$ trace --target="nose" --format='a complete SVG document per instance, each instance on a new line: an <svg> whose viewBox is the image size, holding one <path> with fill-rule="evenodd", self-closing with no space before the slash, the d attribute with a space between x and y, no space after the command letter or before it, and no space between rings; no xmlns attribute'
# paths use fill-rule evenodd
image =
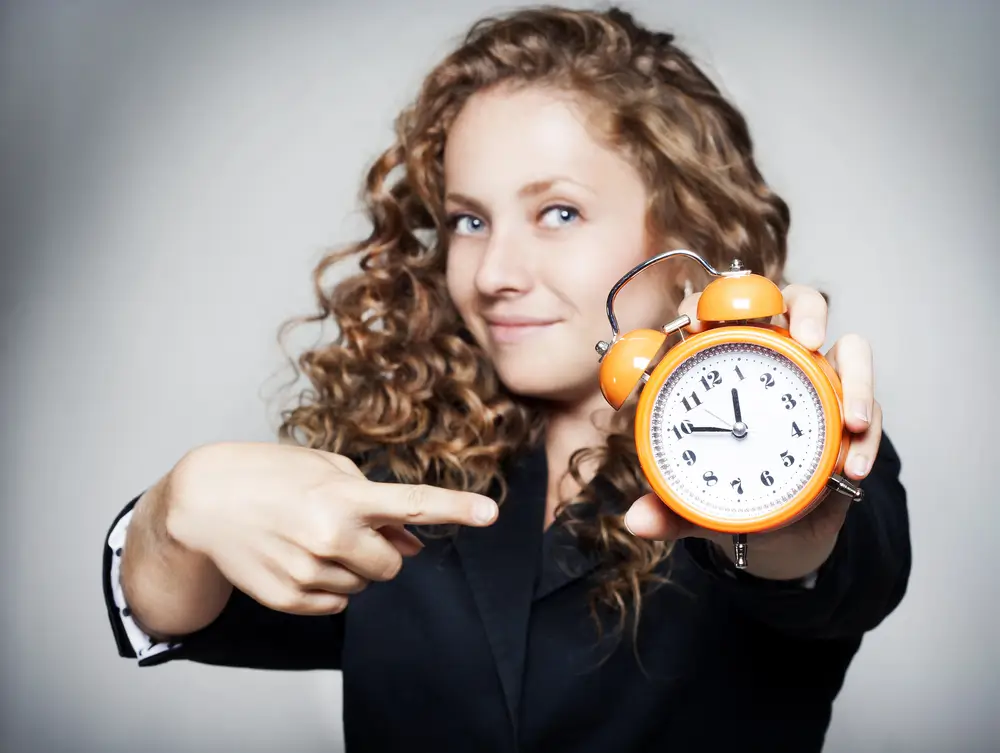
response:
<svg viewBox="0 0 1000 753"><path fill-rule="evenodd" d="M484 248L475 277L476 288L482 295L492 297L521 294L530 290L533 284L530 243L511 232L498 232L494 230Z"/></svg>

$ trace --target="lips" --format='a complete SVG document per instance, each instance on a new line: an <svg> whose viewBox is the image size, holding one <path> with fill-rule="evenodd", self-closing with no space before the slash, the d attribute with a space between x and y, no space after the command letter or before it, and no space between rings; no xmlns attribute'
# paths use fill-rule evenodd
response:
<svg viewBox="0 0 1000 753"><path fill-rule="evenodd" d="M483 317L488 325L509 327L518 326L540 326L554 323L558 320L552 319L547 319L511 316L505 316L503 317Z"/></svg>
<svg viewBox="0 0 1000 753"><path fill-rule="evenodd" d="M559 320L517 316L505 316L501 317L486 317L485 319L491 337L495 342L502 343L516 342L548 330L552 326L557 324Z"/></svg>

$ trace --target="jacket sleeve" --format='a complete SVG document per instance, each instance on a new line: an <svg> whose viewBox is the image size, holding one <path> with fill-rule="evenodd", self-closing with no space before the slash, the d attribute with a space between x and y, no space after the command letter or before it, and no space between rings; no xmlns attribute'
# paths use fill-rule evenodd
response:
<svg viewBox="0 0 1000 753"><path fill-rule="evenodd" d="M133 508L141 494L128 503L115 518L104 544L103 569L103 587L107 611L119 656L137 660L138 666L150 666L181 659L204 664L236 667L283 670L339 669L344 629L344 614L324 616L301 616L279 612L264 606L235 588L225 608L214 622L176 642L164 643L151 640L132 619L120 585L120 558Z"/></svg>
<svg viewBox="0 0 1000 753"><path fill-rule="evenodd" d="M832 554L811 579L793 583L767 580L737 570L704 539L684 539L684 548L698 567L743 610L762 623L796 637L825 639L856 638L878 626L900 603L907 588L911 567L911 550L906 492L900 480L901 460L888 437L884 433L870 474L860 483L866 494L862 501L851 505Z"/></svg>

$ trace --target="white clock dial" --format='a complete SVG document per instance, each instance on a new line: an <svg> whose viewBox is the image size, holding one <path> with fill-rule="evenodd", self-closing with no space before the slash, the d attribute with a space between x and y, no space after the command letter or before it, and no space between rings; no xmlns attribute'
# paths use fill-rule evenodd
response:
<svg viewBox="0 0 1000 753"><path fill-rule="evenodd" d="M768 348L747 344L724 344L707 348L683 362L669 377L654 401L651 419L651 446L661 473L675 494L704 516L729 520L746 520L765 516L780 508L798 494L813 475L823 453L826 429L825 418L815 387L800 368L784 356ZM739 414L734 403L734 389L738 402Z"/></svg>

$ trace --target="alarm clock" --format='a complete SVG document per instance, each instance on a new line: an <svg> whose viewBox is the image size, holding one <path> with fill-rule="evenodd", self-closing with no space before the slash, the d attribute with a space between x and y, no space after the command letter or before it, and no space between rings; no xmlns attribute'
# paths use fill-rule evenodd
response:
<svg viewBox="0 0 1000 753"><path fill-rule="evenodd" d="M788 310L780 290L770 279L744 268L738 259L720 273L695 251L671 250L650 258L623 275L608 294L607 311L613 338L596 344L600 362L600 385L605 399L617 412L638 389L635 405L635 443L642 472L655 494L680 517L707 529L733 535L736 568L747 568L747 535L782 528L806 516L831 490L859 502L864 492L842 475L851 439L845 425L841 381L827 359L792 339L788 330L770 321ZM679 255L697 261L712 278L699 299L696 316L705 328L695 334L690 317L683 315L657 329L638 329L621 334L614 311L615 298L629 281L651 266Z"/></svg>

